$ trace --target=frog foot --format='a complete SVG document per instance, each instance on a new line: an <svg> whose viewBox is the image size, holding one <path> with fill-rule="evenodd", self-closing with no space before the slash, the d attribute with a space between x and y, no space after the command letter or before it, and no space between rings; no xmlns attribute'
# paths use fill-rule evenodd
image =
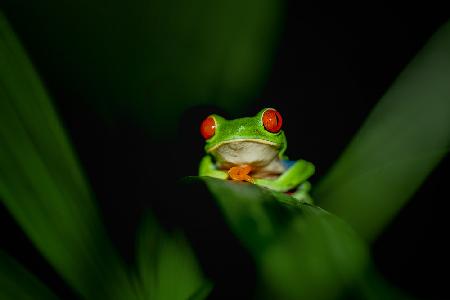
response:
<svg viewBox="0 0 450 300"><path fill-rule="evenodd" d="M242 165L238 166L235 166L229 169L228 172L229 177L233 180L238 181L246 181L251 183L255 183L254 182L253 178L248 174L252 171L252 167L249 165Z"/></svg>

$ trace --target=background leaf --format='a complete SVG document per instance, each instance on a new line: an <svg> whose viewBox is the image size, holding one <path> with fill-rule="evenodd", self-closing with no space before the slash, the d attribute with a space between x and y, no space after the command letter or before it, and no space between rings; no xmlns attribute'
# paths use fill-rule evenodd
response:
<svg viewBox="0 0 450 300"><path fill-rule="evenodd" d="M158 137L164 137L169 133L173 134L182 111L197 104L216 104L235 113L254 97L266 78L279 22L280 4L277 0L246 0L194 1L178 0L132 1L125 4L121 1L110 1L106 6L104 2L83 0L71 3L49 0L32 3L28 1L6 1L5 6L11 16L16 20L39 24L39 31L29 27L32 38L41 41L32 45L35 55L46 58L45 68L58 75L58 82L54 82L55 90L59 90L65 97L66 101L84 101L99 109L109 122L130 117Z"/></svg>
<svg viewBox="0 0 450 300"><path fill-rule="evenodd" d="M47 95L24 52L7 23L4 17L0 14L0 180L0 199L37 248L60 274L84 297L94 299L132 299L136 294L121 262L107 237L91 194L58 119Z"/></svg>
<svg viewBox="0 0 450 300"><path fill-rule="evenodd" d="M432 36L428 43L401 74L377 105L350 144L328 174L322 180L313 192L320 205L331 212L341 217L351 225L366 239L373 240L392 219L440 161L449 152L450 142L450 86L447 81L450 76L450 23L446 23L441 29Z"/></svg>
<svg viewBox="0 0 450 300"><path fill-rule="evenodd" d="M51 291L30 273L19 264L6 254L0 251L0 298L5 300L10 299L24 300L27 299L41 299L56 300L57 298Z"/></svg>

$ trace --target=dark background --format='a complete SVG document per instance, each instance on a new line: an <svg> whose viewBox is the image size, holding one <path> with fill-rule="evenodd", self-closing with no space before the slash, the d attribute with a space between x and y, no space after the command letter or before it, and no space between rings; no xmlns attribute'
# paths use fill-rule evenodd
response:
<svg viewBox="0 0 450 300"><path fill-rule="evenodd" d="M363 7L336 7L300 4L295 1L288 1L285 10L286 14L269 77L260 95L255 96L251 105L239 116L227 114L218 107L208 106L194 107L184 112L179 124L178 136L155 139L142 128L128 118L108 124L86 103L78 100L84 97L59 84L58 74L53 69L47 68L45 55L38 55L32 37L20 34L32 26L24 13L5 9L5 13L24 45L50 93L99 202L104 220L112 239L127 262L133 265L134 237L139 218L148 207L156 212L161 222L169 226L172 221L170 198L175 196L172 188L175 178L196 174L198 161L203 154L202 139L198 132L199 123L207 114L214 112L232 118L255 114L261 107L274 106L282 113L289 144L287 154L292 158L304 158L316 164L317 172L312 181L313 185L326 172L359 128L370 111L401 71L421 48L437 28L449 18L449 12L430 2L421 5L397 8L382 4ZM445 159L372 246L375 263L382 275L396 286L422 299L444 299L446 294L446 279L444 274L448 269L448 220L447 213L449 194L444 185L449 179L448 159ZM207 246L205 240L215 230L220 233L225 230L223 224L215 223L214 209L184 195L211 228L202 236L193 237L199 257L207 272L224 284L233 276L236 281L253 276L251 262L229 233L216 245ZM22 262L65 299L75 296L33 247L5 209L0 207L1 246ZM226 268L226 260L214 261L215 256L225 256L235 263ZM238 266L240 271L231 271Z"/></svg>

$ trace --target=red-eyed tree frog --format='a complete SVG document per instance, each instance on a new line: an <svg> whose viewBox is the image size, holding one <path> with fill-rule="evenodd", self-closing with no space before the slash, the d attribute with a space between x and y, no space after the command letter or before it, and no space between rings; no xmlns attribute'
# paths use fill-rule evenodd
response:
<svg viewBox="0 0 450 300"><path fill-rule="evenodd" d="M202 159L199 166L199 176L209 176L221 179L228 179L253 183L276 191L289 193L295 198L304 202L313 203L309 195L310 183L306 180L316 171L313 164L304 160L290 161L285 155L287 141L282 126L283 121L279 112L273 108L265 108L253 117L247 117L231 120L227 120L220 116L215 114L210 115L203 120L200 127L200 131L205 141L205 150L207 154Z"/></svg>

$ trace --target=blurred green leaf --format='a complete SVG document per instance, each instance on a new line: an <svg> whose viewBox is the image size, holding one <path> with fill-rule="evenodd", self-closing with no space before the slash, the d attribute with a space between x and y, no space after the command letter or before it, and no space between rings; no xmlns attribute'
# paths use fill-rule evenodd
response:
<svg viewBox="0 0 450 300"><path fill-rule="evenodd" d="M7 13L11 14L18 23L23 22L21 27L29 39L40 41L31 45L35 58L45 57L45 69L51 69L50 73L57 74L56 85L63 86L68 94L71 90L82 98L100 108L104 115L113 120L125 116L132 117L154 133L161 136L172 133L183 110L197 104L215 104L235 113L253 98L265 79L269 68L280 17L280 3L276 0L221 0L217 1L155 0L151 1L137 0L128 2L116 1L104 2L83 0L72 2L65 2L50 0L35 2L16 0L6 1ZM39 30L35 30L34 24L39 24Z"/></svg>
<svg viewBox="0 0 450 300"><path fill-rule="evenodd" d="M110 242L100 221L98 212L84 178L58 119L47 95L23 50L4 18L0 13L0 199L34 244L59 273L83 296L90 299L134 299L136 294L121 263Z"/></svg>
<svg viewBox="0 0 450 300"><path fill-rule="evenodd" d="M341 299L353 299L376 300L382 299L385 300L410 300L415 299L406 293L385 280L379 273L375 268L374 265L370 265L358 280L355 289L348 291L350 292Z"/></svg>
<svg viewBox="0 0 450 300"><path fill-rule="evenodd" d="M203 186L210 191L211 198L215 199L231 229L255 258L262 278L261 289L258 299L335 299L342 294L344 290L357 281L369 263L369 258L365 246L350 227L336 217L318 207L299 203L291 197L284 194L267 190L251 184L234 182L206 177L190 177L184 180L185 184Z"/></svg>
<svg viewBox="0 0 450 300"><path fill-rule="evenodd" d="M315 197L321 206L344 219L358 231L366 240L373 240L419 187L440 161L449 152L450 141L450 23L446 23L439 31L434 34L426 45L400 75L371 113L363 126L331 170L313 191Z"/></svg>
<svg viewBox="0 0 450 300"><path fill-rule="evenodd" d="M205 299L211 287L211 283L204 278L194 255L186 239L178 232L170 234L162 230L155 221L152 216L147 215L142 224L137 247L138 251L138 255L137 253L139 273L144 292L145 299L152 299L159 300L166 299L170 300L183 299Z"/></svg>
<svg viewBox="0 0 450 300"><path fill-rule="evenodd" d="M51 300L58 298L44 285L30 273L5 253L0 250L0 298L5 300L12 299L10 300L42 299Z"/></svg>

